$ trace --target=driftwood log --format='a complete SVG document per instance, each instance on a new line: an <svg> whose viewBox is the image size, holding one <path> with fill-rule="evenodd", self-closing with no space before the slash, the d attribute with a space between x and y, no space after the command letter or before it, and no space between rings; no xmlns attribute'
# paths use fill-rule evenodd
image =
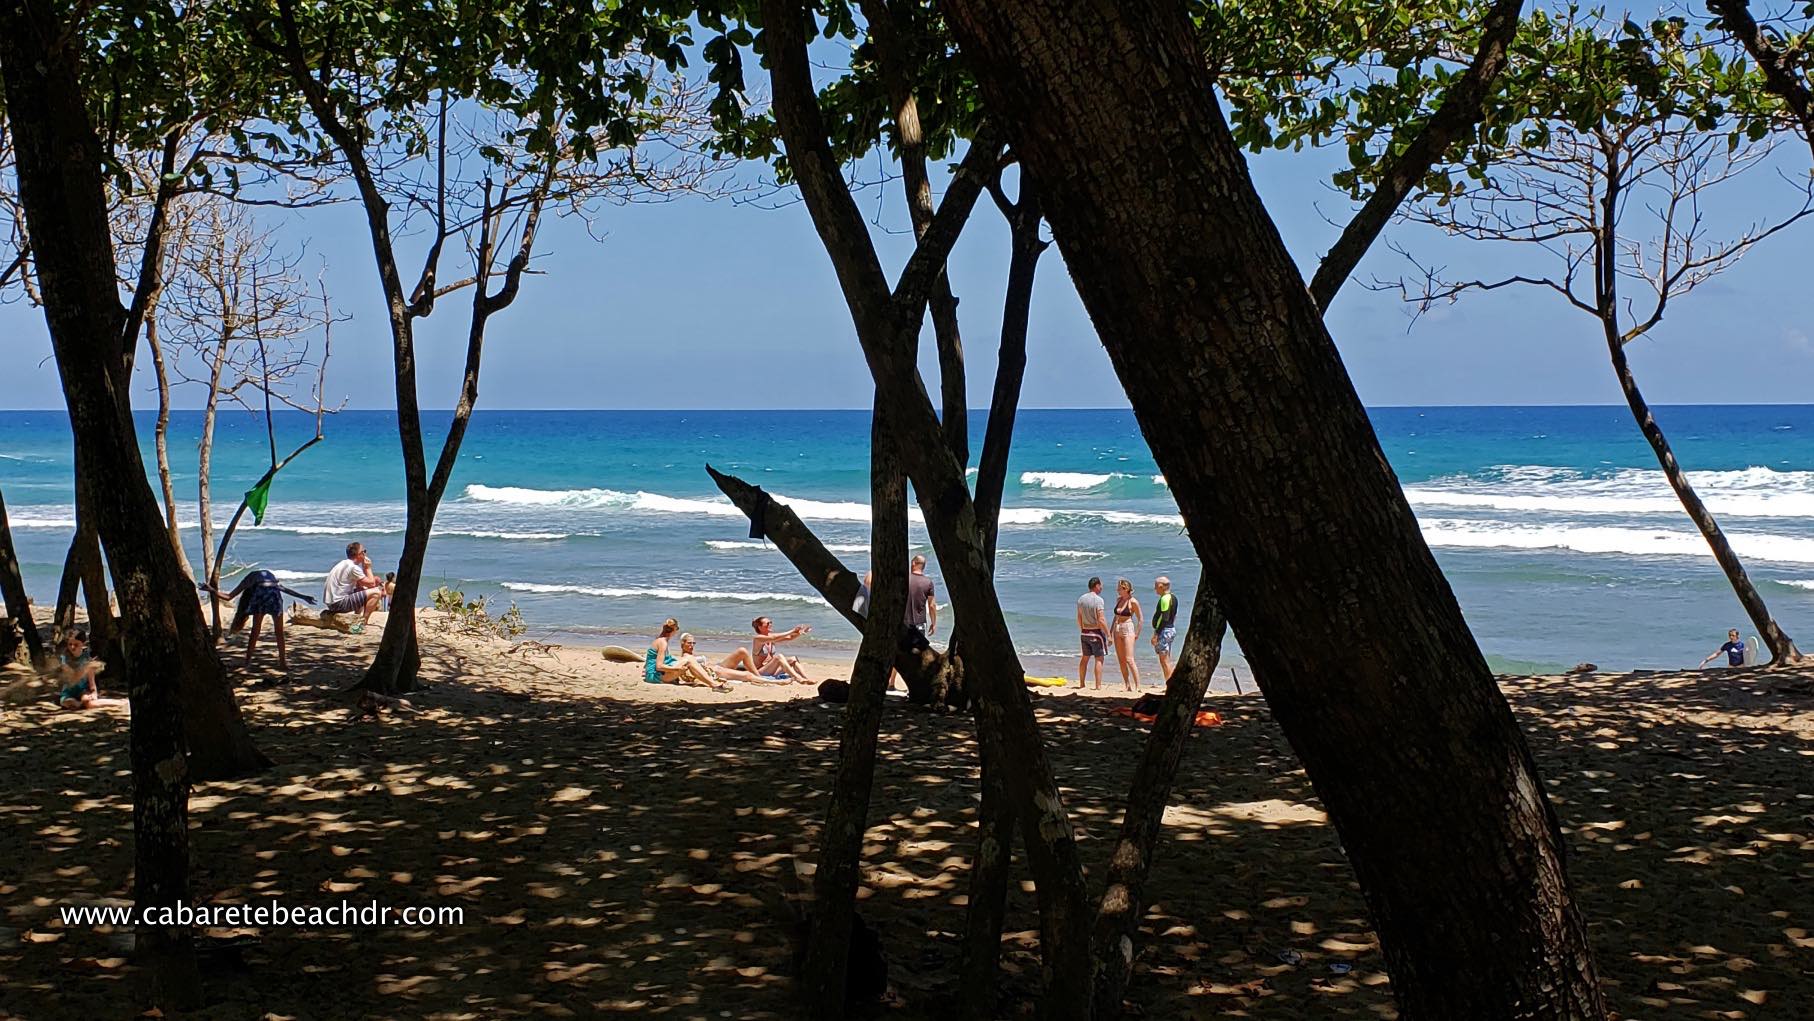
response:
<svg viewBox="0 0 1814 1021"><path fill-rule="evenodd" d="M289 617L290 624L314 627L346 633L350 630L351 624L346 618L339 614L325 611L317 613L292 605Z"/></svg>

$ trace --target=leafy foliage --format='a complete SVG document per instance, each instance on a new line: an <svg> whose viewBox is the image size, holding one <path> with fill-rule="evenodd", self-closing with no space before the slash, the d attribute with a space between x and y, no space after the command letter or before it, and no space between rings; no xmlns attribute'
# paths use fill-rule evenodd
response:
<svg viewBox="0 0 1814 1021"><path fill-rule="evenodd" d="M503 614L493 619L487 605L488 597L480 595L468 602L463 592L442 586L435 589L430 595L434 608L442 613L442 626L444 630L509 640L522 634L528 629L519 609L513 602Z"/></svg>

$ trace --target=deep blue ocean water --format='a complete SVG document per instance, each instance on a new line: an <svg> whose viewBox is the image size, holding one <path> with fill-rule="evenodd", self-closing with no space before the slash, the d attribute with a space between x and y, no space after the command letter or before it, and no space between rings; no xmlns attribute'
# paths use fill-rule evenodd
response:
<svg viewBox="0 0 1814 1021"><path fill-rule="evenodd" d="M786 499L853 568L867 566L867 411L656 412L477 411L436 526L425 589L444 583L519 604L535 632L637 644L667 615L721 645L759 613L816 626L806 652L838 657L853 651L857 635L817 599L779 554L747 536L747 522L719 495L702 468L708 461ZM1623 407L1376 408L1371 414L1386 451L1489 659L1502 670L1558 669L1586 659L1607 667L1689 667L1719 643L1729 625L1752 631ZM1148 604L1154 575L1168 574L1188 605L1198 572L1171 498L1128 411L1035 409L1019 415L1000 548L999 590L1021 652L1050 673L1075 669L1072 605L1088 576L1129 577ZM1674 406L1657 412L1683 461L1786 629L1814 644L1814 406ZM350 538L365 541L381 568L394 560L402 537L402 480L393 412L332 415L325 439L277 479L264 526L242 528L228 561L271 569L311 592ZM49 603L73 522L68 420L59 412L0 412L0 479L29 589ZM223 521L269 460L261 415L226 413L216 435L215 515ZM170 447L194 561L197 413L176 413ZM312 433L308 417L279 415L280 455ZM139 420L149 466L152 430L149 415ZM912 542L930 556L923 528L915 523Z"/></svg>

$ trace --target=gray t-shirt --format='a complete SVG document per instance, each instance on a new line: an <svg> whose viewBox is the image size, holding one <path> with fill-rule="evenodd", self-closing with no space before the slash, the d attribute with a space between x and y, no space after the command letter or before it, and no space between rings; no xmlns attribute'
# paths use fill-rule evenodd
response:
<svg viewBox="0 0 1814 1021"><path fill-rule="evenodd" d="M910 573L908 577L908 601L903 620L904 626L924 629L928 621L927 603L935 597L935 590L933 580L924 574Z"/></svg>
<svg viewBox="0 0 1814 1021"><path fill-rule="evenodd" d="M1094 630L1102 626L1099 622L1104 619L1105 603L1100 594L1087 590L1077 601L1077 613L1080 630Z"/></svg>

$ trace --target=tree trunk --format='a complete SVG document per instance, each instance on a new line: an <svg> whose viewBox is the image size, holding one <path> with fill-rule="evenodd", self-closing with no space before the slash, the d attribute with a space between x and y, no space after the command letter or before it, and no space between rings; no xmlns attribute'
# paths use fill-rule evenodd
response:
<svg viewBox="0 0 1814 1021"><path fill-rule="evenodd" d="M184 574L194 577L182 541L168 448L168 434L171 409L170 402L171 387L158 329L154 298L153 307L146 315L144 328L147 344L152 356L158 396L158 406L154 435L155 448L159 479L170 540Z"/></svg>
<svg viewBox="0 0 1814 1021"><path fill-rule="evenodd" d="M1163 704L1130 785L1121 834L1109 861L1106 886L1095 920L1092 941L1095 960L1094 1017L1100 1021L1120 1017L1135 955L1134 936L1144 912L1145 888L1167 804L1198 712L1215 670L1227 627L1206 581L1200 580L1184 643L1171 678L1167 682Z"/></svg>
<svg viewBox="0 0 1814 1021"><path fill-rule="evenodd" d="M133 338L122 336L127 316L117 300L117 280L102 177L103 153L83 102L77 36L36 5L0 4L0 70L8 121L16 147L16 177L74 437L78 506L89 514L108 549L121 604L131 701L130 755L133 775L134 897L139 912L188 902L187 771L181 691L185 675L224 691L219 664L204 634L200 611L177 564L141 459L130 414L128 361ZM185 1008L199 1002L199 975L187 928L140 921L135 949L153 981L153 1000L168 1007Z"/></svg>
<svg viewBox="0 0 1814 1021"><path fill-rule="evenodd" d="M966 636L965 689L977 702L978 727L997 736L1007 759L1017 765L1006 777L1039 892L1047 967L1048 1009L1053 1016L1082 1016L1089 1003L1088 895L1074 834L1034 719L1021 665L995 593L984 539L961 463L953 457L913 359L931 270L937 271L984 184L978 162L996 163L998 146L974 140L937 213L896 286L889 288L863 219L845 185L817 103L807 51L808 12L786 0L764 0L763 25L776 120L805 203L836 272L880 399L886 401L898 426L896 440Z"/></svg>
<svg viewBox="0 0 1814 1021"><path fill-rule="evenodd" d="M874 775L878 730L885 706L885 693L905 610L908 546L905 479L892 444L885 405L878 397L872 417L871 454L872 559L876 573L862 642L853 672L840 745L838 766L820 844L819 864L814 883L813 927L809 937L802 977L806 1005L812 1016L834 1020L845 1016L849 954L864 837Z"/></svg>
<svg viewBox="0 0 1814 1021"><path fill-rule="evenodd" d="M1245 644L1270 707L1335 821L1373 915L1400 1005L1406 1018L1598 1018L1606 1014L1583 922L1568 889L1562 843L1532 757L1420 533L1314 304L1253 188L1182 10L1158 2L1084 5L1053 0L946 0L942 4L991 113L1005 125L1024 170L1037 181L1052 230L1192 535L1207 581Z"/></svg>
<svg viewBox="0 0 1814 1021"><path fill-rule="evenodd" d="M407 518L404 543L398 558L396 584L391 599L378 652L370 666L354 688L387 695L400 695L420 689L420 652L417 638L416 613L421 577L432 521L433 508L413 498L406 503Z"/></svg>
<svg viewBox="0 0 1814 1021"><path fill-rule="evenodd" d="M80 579L88 620L89 646L96 658L125 665L116 648L115 614L107 582L107 567L91 517L78 511L78 536L84 547L80 561ZM123 679L123 673L104 679L116 685Z"/></svg>
<svg viewBox="0 0 1814 1021"><path fill-rule="evenodd" d="M1686 512L1704 538L1744 610L1771 653L1771 665L1799 662L1803 657L1796 645L1775 620L1717 521L1688 481L1665 435L1638 386L1615 326L1608 334L1609 357L1627 403L1641 431L1654 453L1663 472Z"/></svg>
<svg viewBox="0 0 1814 1021"><path fill-rule="evenodd" d="M197 488L200 538L204 578L217 587L224 567L214 555L211 477L212 455L220 394L220 387L233 332L232 313L225 313L211 363L208 395L204 404L202 430L198 445ZM217 596L209 596L211 634L217 642L222 632L220 601ZM230 308L232 303L223 284L221 291L222 309ZM227 268L223 265L221 272L224 281Z"/></svg>
<svg viewBox="0 0 1814 1021"><path fill-rule="evenodd" d="M958 986L960 1015L971 1021L982 1021L994 1017L1001 943L1011 876L1015 816L1003 772L1012 767L979 727L978 745L981 762L981 800L978 811L977 850L971 861L962 968Z"/></svg>
<svg viewBox="0 0 1814 1021"><path fill-rule="evenodd" d="M17 622L34 667L41 668L46 664L46 648L34 618L10 531L10 523L3 497L0 497L0 595L4 596L5 612Z"/></svg>
<svg viewBox="0 0 1814 1021"><path fill-rule="evenodd" d="M82 572L82 557L85 550L79 523L70 544L61 573L53 616L53 640L59 644L75 624Z"/></svg>
<svg viewBox="0 0 1814 1021"><path fill-rule="evenodd" d="M1011 251L993 392L979 461L974 501L989 564L995 566L1000 516L1012 438L1024 378L1030 305L1038 260L1047 245L1038 235L1042 220L1035 187L1023 177L1017 201L1010 203L1001 189L999 171L990 188L1011 229ZM977 850L972 861L959 1004L969 1018L991 1018L1000 956L1000 940L1012 870L1014 820L1003 773L1002 752L986 740L979 720L978 742L982 779L982 798L978 813Z"/></svg>

